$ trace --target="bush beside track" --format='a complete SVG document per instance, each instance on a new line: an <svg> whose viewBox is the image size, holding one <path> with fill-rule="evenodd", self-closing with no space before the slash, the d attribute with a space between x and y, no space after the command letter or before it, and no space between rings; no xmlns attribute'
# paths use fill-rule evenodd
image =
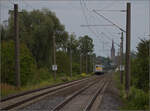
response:
<svg viewBox="0 0 150 111"><path fill-rule="evenodd" d="M115 83L120 92L120 96L124 104L124 106L119 109L124 110L148 110L149 108L149 92L144 92L143 90L139 89L134 86L131 86L129 94L129 95L128 99L126 96L125 87L124 88L125 84L121 85L120 82L120 77L119 72L117 72L114 74L114 78L113 78L115 81Z"/></svg>

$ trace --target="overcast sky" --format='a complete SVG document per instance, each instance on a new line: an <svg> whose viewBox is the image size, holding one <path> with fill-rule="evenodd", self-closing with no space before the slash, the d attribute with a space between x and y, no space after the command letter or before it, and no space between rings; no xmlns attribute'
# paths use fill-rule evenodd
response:
<svg viewBox="0 0 150 111"><path fill-rule="evenodd" d="M121 35L117 34L121 31L116 28L117 27L111 26L100 26L90 27L90 29L87 27L81 27L81 25L86 25L87 23L91 25L109 25L111 24L96 14L92 11L93 9L98 10L126 10L126 2L127 0L93 0L90 1L86 0L82 0L82 2L79 1L81 0L74 1L76 0L56 0L58 1L50 0L21 0L17 0L14 2L14 0L1 0L0 8L1 10L1 23L5 20L7 20L9 15L8 14L8 10L13 9L13 3L17 3L19 4L19 10L25 9L29 11L33 10L34 9L38 9L47 8L56 13L56 16L60 19L61 23L65 25L66 30L70 33L74 32L78 36L77 37L85 35L89 35L92 39L93 37L95 47L94 48L95 52L97 55L106 56L110 56L110 51L112 38L116 43L117 44L119 44ZM150 1L148 0L132 0L131 3L131 50L137 51L136 50L137 43L140 41L140 38L148 38L150 28L149 30L150 10ZM99 11L97 12L101 14L108 18L116 24L125 30L126 30L126 13L124 12L117 12L107 11L109 12L103 11ZM116 44L115 47L116 51L118 51L118 47ZM102 31L105 35L101 34ZM124 42L124 48L125 46L125 40ZM125 33L124 36L125 38Z"/></svg>

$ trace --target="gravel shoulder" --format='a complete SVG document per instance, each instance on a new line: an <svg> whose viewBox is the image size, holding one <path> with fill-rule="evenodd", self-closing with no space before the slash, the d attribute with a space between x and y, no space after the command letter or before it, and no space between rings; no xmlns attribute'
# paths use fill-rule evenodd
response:
<svg viewBox="0 0 150 111"><path fill-rule="evenodd" d="M100 111L114 111L119 110L120 107L123 106L123 102L122 102L119 94L119 90L116 88L114 80L112 80L112 81L109 85L105 91L105 93L104 93L102 101L100 107L99 106Z"/></svg>

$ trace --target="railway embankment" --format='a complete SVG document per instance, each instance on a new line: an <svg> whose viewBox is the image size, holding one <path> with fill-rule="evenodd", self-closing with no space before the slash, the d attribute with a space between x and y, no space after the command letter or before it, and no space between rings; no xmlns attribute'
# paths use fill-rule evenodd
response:
<svg viewBox="0 0 150 111"><path fill-rule="evenodd" d="M37 82L39 83L34 84L30 84L23 86L22 85L19 89L12 85L4 83L0 83L1 91L1 98L4 99L2 98L7 98L7 97L15 95L20 93L24 93L24 92L37 89L45 87L54 85L63 83L71 81L80 79L91 76L93 74L88 74L82 73L84 74L73 74L72 77L66 76L62 76L60 75L56 77L56 80L52 79L54 78L52 76L49 80L41 81Z"/></svg>
<svg viewBox="0 0 150 111"><path fill-rule="evenodd" d="M112 88L111 87L107 89L109 89L109 90L113 89L113 87L116 91L117 92L112 94L118 95L119 99L116 99L120 105L119 109L122 110L149 110L149 92L145 92L141 89L137 88L134 83L135 82L135 78L132 78L132 82L128 96L127 96L125 88L125 83L124 81L122 85L120 82L120 74L119 72L115 72L113 76L113 79L114 83L112 84ZM125 74L123 74L124 76L123 78L125 79ZM114 96L110 96L114 98L116 96L112 95ZM106 99L108 97L107 95ZM121 100L121 102L118 101ZM113 93L113 90L112 91Z"/></svg>

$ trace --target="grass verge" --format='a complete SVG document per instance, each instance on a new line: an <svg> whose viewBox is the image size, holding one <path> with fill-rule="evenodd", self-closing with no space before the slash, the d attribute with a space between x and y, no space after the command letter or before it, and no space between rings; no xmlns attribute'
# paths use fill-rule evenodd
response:
<svg viewBox="0 0 150 111"><path fill-rule="evenodd" d="M127 98L125 89L124 85L125 87L125 84L121 84L120 81L119 71L118 73L117 71L114 75L114 78L116 86L119 90L120 92L120 96L124 104L124 106L119 109L122 110L148 110L149 108L149 94L150 92L144 92L143 90L136 88L133 84L130 88L130 90L128 98Z"/></svg>
<svg viewBox="0 0 150 111"><path fill-rule="evenodd" d="M72 77L66 76L57 76L55 81L52 76L49 80L41 81L39 83L35 84L31 84L31 83L25 86L23 86L19 89L18 89L14 86L8 84L2 83L0 84L1 88L1 96L2 98L13 95L19 93L26 91L40 88L48 86L53 85L60 83L62 83L75 80L84 78L93 75L91 74L87 74L83 73L85 74L73 74Z"/></svg>

